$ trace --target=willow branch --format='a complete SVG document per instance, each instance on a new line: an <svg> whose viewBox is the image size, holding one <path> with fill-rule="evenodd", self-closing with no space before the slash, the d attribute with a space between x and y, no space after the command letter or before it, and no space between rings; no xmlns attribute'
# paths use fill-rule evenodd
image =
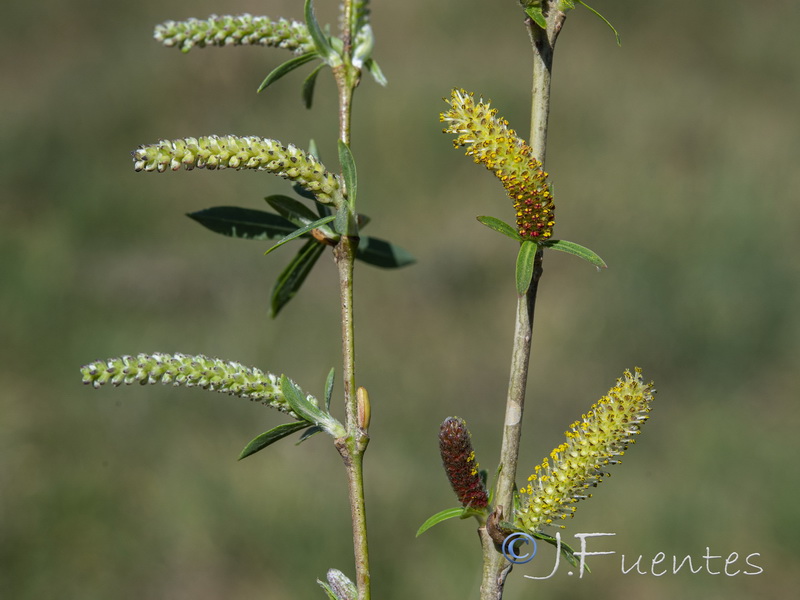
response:
<svg viewBox="0 0 800 600"><path fill-rule="evenodd" d="M513 521L513 501L523 417L532 338L532 330L538 285L542 272L542 248L537 251L532 282L526 293L518 297L516 313L510 376L505 413L499 472L494 500L495 510L485 526L479 530L484 552L484 563L481 600L501 600L506 577L511 569L511 565L497 549L504 536L501 521ZM548 26L546 31L528 18L526 23L532 44L533 59L530 144L534 155L544 166L550 102L550 84L552 72L554 46L566 15L553 7L546 14Z"/></svg>

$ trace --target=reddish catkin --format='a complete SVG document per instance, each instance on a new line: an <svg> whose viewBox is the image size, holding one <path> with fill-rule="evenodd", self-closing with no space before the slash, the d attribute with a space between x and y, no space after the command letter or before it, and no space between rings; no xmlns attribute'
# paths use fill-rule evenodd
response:
<svg viewBox="0 0 800 600"><path fill-rule="evenodd" d="M474 509L488 509L488 495L479 473L470 435L464 420L458 417L449 417L442 423L439 434L440 450L445 470L452 487L462 506Z"/></svg>

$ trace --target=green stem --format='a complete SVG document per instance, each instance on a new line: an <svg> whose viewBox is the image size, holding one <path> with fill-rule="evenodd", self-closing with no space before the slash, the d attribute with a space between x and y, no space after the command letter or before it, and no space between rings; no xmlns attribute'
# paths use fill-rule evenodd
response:
<svg viewBox="0 0 800 600"><path fill-rule="evenodd" d="M346 428L350 437L357 433L358 425L358 410L356 393L354 315L353 304L353 279L355 255L358 239L348 236L342 236L341 240L334 248L334 258L338 268L339 275L342 327L343 381L346 411Z"/></svg>
<svg viewBox="0 0 800 600"><path fill-rule="evenodd" d="M484 562L481 600L501 600L505 581L512 565L498 550L497 543L505 537L499 523L504 520L514 522L513 501L516 484L516 476L530 356L535 305L538 285L542 272L543 253L540 247L536 254L534 272L531 284L526 293L519 297L517 303L510 376L504 423L499 472L494 499L495 511L486 526L479 530L483 548ZM533 48L533 71L530 143L535 157L544 165L550 101L550 87L554 46L566 15L556 9L553 2L546 2L550 7L546 14L548 29L544 31L530 19L526 21Z"/></svg>
<svg viewBox="0 0 800 600"><path fill-rule="evenodd" d="M353 278L355 255L358 244L358 236L343 235L334 249L334 258L339 272L342 326L343 382L346 411L346 437L335 440L336 446L342 457L347 473L353 535L356 576L355 582L358 592L358 600L370 600L370 579L366 516L363 477L363 456L369 441L365 423L360 423L356 390L354 313L353 306ZM339 138L350 146L351 117L353 93L358 81L358 74L351 61L352 33L356 16L352 0L344 0L344 12L342 36L344 43L343 62L333 70L337 85L339 104ZM350 206L340 206L338 210L350 210Z"/></svg>

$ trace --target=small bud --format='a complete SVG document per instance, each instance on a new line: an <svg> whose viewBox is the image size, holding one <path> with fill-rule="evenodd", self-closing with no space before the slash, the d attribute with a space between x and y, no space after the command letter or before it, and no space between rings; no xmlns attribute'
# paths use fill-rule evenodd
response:
<svg viewBox="0 0 800 600"><path fill-rule="evenodd" d="M369 427L371 415L371 408L367 390L363 387L359 387L356 392L359 426L361 429L366 431Z"/></svg>

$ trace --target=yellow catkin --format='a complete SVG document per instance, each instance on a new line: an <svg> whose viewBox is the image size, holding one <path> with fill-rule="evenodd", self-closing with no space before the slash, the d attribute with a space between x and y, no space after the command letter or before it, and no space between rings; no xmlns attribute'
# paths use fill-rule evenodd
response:
<svg viewBox="0 0 800 600"><path fill-rule="evenodd" d="M580 420L573 423L565 434L566 442L558 446L540 465L536 466L527 486L520 488L521 507L516 516L516 524L523 529L538 531L544 526L574 515L576 502L591 496L587 489L597 486L608 474L605 468L617 463L648 417L655 390L652 383L643 383L640 369L636 368L633 374L627 370L612 388Z"/></svg>
<svg viewBox="0 0 800 600"><path fill-rule="evenodd" d="M475 101L474 95L463 90L453 90L450 98L445 100L452 108L440 115L440 119L448 125L444 132L457 135L454 141L455 147L467 146L466 155L471 156L476 163L482 164L498 177L513 202L518 233L522 239L541 242L551 238L555 221L552 191L546 180L548 174L542 170L542 165L532 154L532 148L518 137L506 120L497 116L497 110L481 100Z"/></svg>

